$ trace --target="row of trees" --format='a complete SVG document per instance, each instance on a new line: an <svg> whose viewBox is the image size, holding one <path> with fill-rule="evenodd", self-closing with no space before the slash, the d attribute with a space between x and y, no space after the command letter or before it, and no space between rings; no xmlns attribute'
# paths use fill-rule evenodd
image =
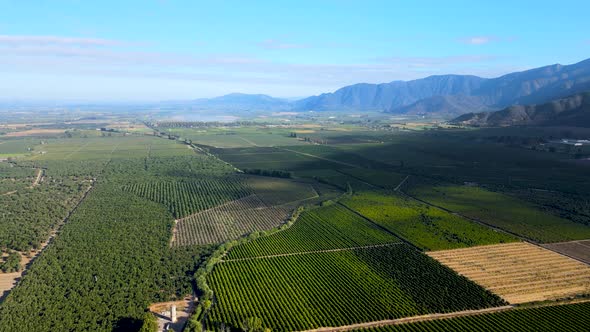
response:
<svg viewBox="0 0 590 332"><path fill-rule="evenodd" d="M175 242L176 245L188 245L195 244L199 245L219 243L229 240L237 238L252 232L268 230L284 222L289 213L288 208L272 207L267 207L257 196L250 196L245 198L202 212L181 221L177 225L177 230Z"/></svg>
<svg viewBox="0 0 590 332"><path fill-rule="evenodd" d="M72 215L53 242L35 261L17 286L13 289L0 306L0 331L11 330L15 327L29 331L80 330L105 331L121 330L130 331L139 329L145 317L145 309L151 303L176 299L192 292L193 272L201 263L201 257L207 254L207 248L190 246L179 248L170 248L169 244L173 218L165 206L122 190L122 186L129 181L154 181L158 179L156 173L145 169L144 159L131 157L111 160L103 171L94 174L97 178L95 187ZM168 176L173 177L178 165L171 157ZM165 159L155 170L164 172ZM51 193L45 193L44 200L51 199ZM195 176L200 173L190 172Z"/></svg>
<svg viewBox="0 0 590 332"><path fill-rule="evenodd" d="M21 270L22 267L20 263L21 261L21 255L17 252L13 251L9 251L8 256L0 261L0 270L5 273L17 272Z"/></svg>
<svg viewBox="0 0 590 332"><path fill-rule="evenodd" d="M241 183L238 178L231 179L201 179L188 181L174 181L142 182L133 184L125 187L125 190L159 203L166 205L171 213L177 218L185 217L189 215L251 194L251 190Z"/></svg>
<svg viewBox="0 0 590 332"><path fill-rule="evenodd" d="M529 308L472 316L458 317L450 319L426 321L408 324L394 325L372 329L371 332L403 332L426 331L472 331L476 332L491 331L522 332L553 331L590 331L590 302L576 304Z"/></svg>
<svg viewBox="0 0 590 332"><path fill-rule="evenodd" d="M238 261L228 261L218 264L209 276L208 281L215 292L216 303L208 316L208 328L218 327L222 323L235 327L250 317L260 317L264 325L279 330L302 330L328 326L340 326L369 321L397 318L437 312L447 312L482 308L505 304L501 299L423 254L404 244L392 246L344 251L307 254Z"/></svg>
<svg viewBox="0 0 590 332"><path fill-rule="evenodd" d="M9 249L21 251L27 251L40 248L41 244L48 239L50 231L58 226L73 207L80 199L89 184L81 179L70 177L48 177L37 186L30 188L30 183L25 187L18 188L15 192L8 195L0 195L0 249L4 250ZM32 182L32 178L26 178ZM0 188L2 188L2 182L0 182Z"/></svg>
<svg viewBox="0 0 590 332"><path fill-rule="evenodd" d="M247 174L272 177L281 178L290 178L292 177L292 173L287 171L280 170L258 169L243 169L242 171Z"/></svg>
<svg viewBox="0 0 590 332"><path fill-rule="evenodd" d="M338 204L334 204L303 212L296 224L289 229L269 236L263 237L249 243L234 248L228 255L228 259L235 259L301 252L354 247L378 244L400 242L399 239L371 225L361 217Z"/></svg>

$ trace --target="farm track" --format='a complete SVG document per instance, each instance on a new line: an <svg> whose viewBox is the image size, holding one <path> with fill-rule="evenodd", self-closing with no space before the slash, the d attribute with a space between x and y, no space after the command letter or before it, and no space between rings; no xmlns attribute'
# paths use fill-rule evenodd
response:
<svg viewBox="0 0 590 332"><path fill-rule="evenodd" d="M384 187L372 184L360 178L355 176L341 171L337 169L335 171L341 174L352 178L370 187L375 188L386 189Z"/></svg>
<svg viewBox="0 0 590 332"><path fill-rule="evenodd" d="M90 144L91 141L88 141L88 142L83 145L82 145L75 150L71 152L66 156L65 155L64 160L68 160L72 155L79 152L85 147Z"/></svg>
<svg viewBox="0 0 590 332"><path fill-rule="evenodd" d="M476 310L469 310L440 314L430 314L396 319L375 321L348 325L335 327L324 327L316 329L306 330L299 332L329 332L348 331L381 327L395 325L399 325L422 322L449 319L461 317L477 316L487 314L516 310L521 310L520 306L508 305L507 306L495 307ZM522 309L531 308L536 308L567 305L590 302L590 299L577 299L573 300L557 302L542 303L529 306Z"/></svg>
<svg viewBox="0 0 590 332"><path fill-rule="evenodd" d="M336 327L326 327L302 331L300 332L322 332L343 331L347 331L363 329L393 325L397 325L420 322L468 316L474 316L489 313L500 312L514 309L513 305L506 305L508 306L495 307L476 310L469 310L440 314L431 314L395 319L375 321Z"/></svg>
<svg viewBox="0 0 590 332"><path fill-rule="evenodd" d="M11 289L17 286L21 278L26 275L28 269L33 263L36 258L40 256L53 241L54 239L59 233L61 229L67 222L71 216L86 198L92 189L94 188L95 183L93 180L91 183L75 206L71 209L58 227L58 229L53 230L50 234L49 238L42 244L40 249L36 251L34 255L25 263L23 268L21 271L4 275L0 273L0 279L9 279L13 281L0 280L0 290L0 304L3 298L8 295ZM7 285L11 287L4 287Z"/></svg>
<svg viewBox="0 0 590 332"><path fill-rule="evenodd" d="M31 188L36 187L41 181L44 173L44 169L40 168L37 171L36 179L34 181L30 187Z"/></svg>
<svg viewBox="0 0 590 332"><path fill-rule="evenodd" d="M324 253L334 252L349 251L367 249L374 248L391 246L396 245L403 245L403 242L394 242L392 243L380 244L363 246L349 247L345 248L329 249L301 252L290 253L251 257L222 260L219 262L229 262L248 261L260 259L266 259L278 257L294 256L311 254Z"/></svg>
<svg viewBox="0 0 590 332"><path fill-rule="evenodd" d="M255 147L260 147L257 144L247 139L240 136L236 136L240 139L244 141L249 144L253 145Z"/></svg>
<svg viewBox="0 0 590 332"><path fill-rule="evenodd" d="M315 155L298 151L285 148L282 148L276 147L277 149L295 153L309 157L314 158L339 164L353 168L361 168L360 166L340 161Z"/></svg>
<svg viewBox="0 0 590 332"><path fill-rule="evenodd" d="M409 175L407 175L394 189L394 191L399 192L399 191L401 187L406 181L409 177Z"/></svg>
<svg viewBox="0 0 590 332"><path fill-rule="evenodd" d="M337 204L341 206L351 212L359 216L382 231L398 238L402 241L418 251L422 252L422 249L418 247L413 243L402 236L386 228L367 217L360 213L339 202Z"/></svg>
<svg viewBox="0 0 590 332"><path fill-rule="evenodd" d="M473 218L465 215L445 208L431 203L427 201L421 199L408 194L401 190L396 191L406 197L413 200L432 207L452 214L470 221L495 230L502 233L510 235L519 239L522 241L536 245L538 245L537 242L513 232L504 229L489 223L483 221L479 219Z"/></svg>

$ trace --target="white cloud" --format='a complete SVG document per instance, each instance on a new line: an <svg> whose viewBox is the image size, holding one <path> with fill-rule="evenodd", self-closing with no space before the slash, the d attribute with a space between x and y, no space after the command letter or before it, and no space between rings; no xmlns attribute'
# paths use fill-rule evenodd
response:
<svg viewBox="0 0 590 332"><path fill-rule="evenodd" d="M505 73L515 69L499 62L497 57L488 55L458 55L442 57L409 57L393 56L342 64L314 63L308 64L271 61L243 54L203 54L156 52L143 47L139 51L132 46L140 45L121 41L104 39L45 36L0 36L0 74L13 74L44 75L56 78L56 85L64 74L74 76L92 86L106 91L109 87L100 86L101 79L108 78L114 81L126 82L132 80L150 79L154 82L175 82L186 87L193 86L206 87L210 90L219 89L219 94L226 92L226 88L232 86L231 90L248 92L254 84L257 88L265 87L267 93L286 95L290 93L301 95L330 91L345 85L361 82L376 83L414 79L436 74L471 74L489 77ZM307 46L270 40L264 43L266 48L275 49L301 48ZM175 98L176 91L170 91L166 98ZM192 97L202 96L196 88ZM124 91L134 92L130 89L123 87ZM145 96L158 91L145 92ZM69 87L63 86L65 92Z"/></svg>
<svg viewBox="0 0 590 332"><path fill-rule="evenodd" d="M498 40L498 38L493 36L470 36L472 37L468 37L460 39L461 42L472 45L483 45Z"/></svg>

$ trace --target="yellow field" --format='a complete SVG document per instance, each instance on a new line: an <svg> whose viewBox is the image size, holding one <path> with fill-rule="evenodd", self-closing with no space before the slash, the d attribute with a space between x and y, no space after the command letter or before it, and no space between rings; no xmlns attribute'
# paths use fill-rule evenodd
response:
<svg viewBox="0 0 590 332"><path fill-rule="evenodd" d="M19 137L27 136L48 135L52 135L61 134L65 132L65 130L63 129L32 129L28 130L13 132L8 133L4 136L9 137Z"/></svg>
<svg viewBox="0 0 590 332"><path fill-rule="evenodd" d="M484 246L461 249L428 252L430 256L459 273L479 284L513 304L558 299L584 294L590 294L590 266L552 251L524 242Z"/></svg>

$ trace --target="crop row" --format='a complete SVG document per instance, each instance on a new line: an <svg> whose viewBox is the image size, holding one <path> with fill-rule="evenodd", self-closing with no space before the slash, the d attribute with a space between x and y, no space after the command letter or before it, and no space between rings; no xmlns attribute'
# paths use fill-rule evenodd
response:
<svg viewBox="0 0 590 332"><path fill-rule="evenodd" d="M376 320L397 318L428 313L481 308L502 304L502 300L466 279L457 275L437 262L405 245L396 245L385 247L256 259L241 261L227 261L216 266L208 280L217 301L208 317L208 328L215 329L223 325L237 327L245 320L252 317L261 318L264 326L278 330L298 330L328 326L337 326Z"/></svg>
<svg viewBox="0 0 590 332"><path fill-rule="evenodd" d="M450 319L428 321L383 327L362 331L385 332L443 331L505 332L571 331L590 331L590 302L575 304L522 309L472 316L458 317Z"/></svg>
<svg viewBox="0 0 590 332"><path fill-rule="evenodd" d="M75 178L60 178L48 177L39 185L33 188L28 187L34 179L26 178L28 183L27 187L2 189L4 184L0 181L0 192L15 190L15 192L7 195L0 195L0 249L8 248L15 250L24 251L39 247L49 236L50 231L58 226L66 216L68 212L78 201L89 184Z"/></svg>
<svg viewBox="0 0 590 332"><path fill-rule="evenodd" d="M174 244L179 246L188 245L200 245L216 243L220 243L256 231L268 230L276 226L285 221L289 213L287 209L272 207L267 207L255 194L224 205L204 211L179 221L177 227Z"/></svg>
<svg viewBox="0 0 590 332"><path fill-rule="evenodd" d="M356 214L339 205L330 205L311 210L303 213L291 228L253 241L235 248L229 253L229 258L239 258L263 256L277 254L333 249L387 243L399 242L398 238L383 231Z"/></svg>
<svg viewBox="0 0 590 332"><path fill-rule="evenodd" d="M166 205L171 213L177 218L182 218L196 212L210 208L226 202L244 197L252 193L243 185L237 181L217 180L201 179L197 181L193 180L189 182L146 182L134 184L124 187L125 190L159 203Z"/></svg>

